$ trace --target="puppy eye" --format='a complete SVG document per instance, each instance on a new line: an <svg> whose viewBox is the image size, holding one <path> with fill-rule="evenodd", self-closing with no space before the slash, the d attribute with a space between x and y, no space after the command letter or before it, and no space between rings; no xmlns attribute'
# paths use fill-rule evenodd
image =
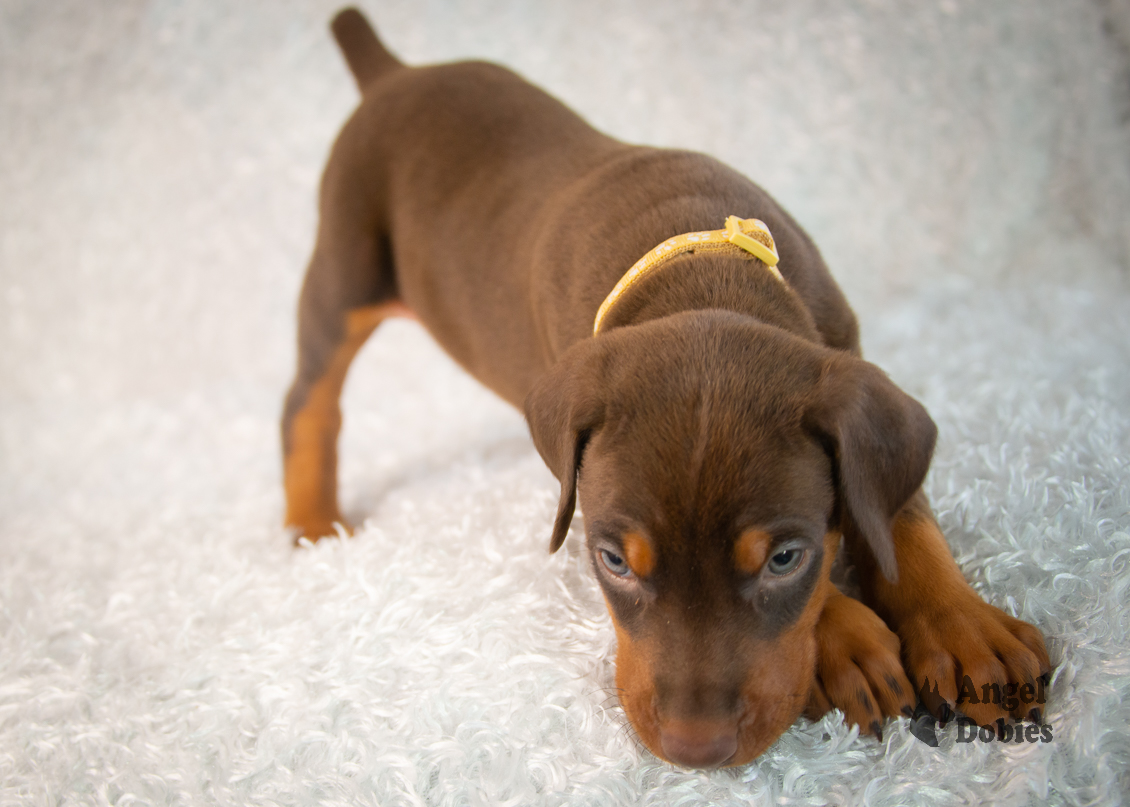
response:
<svg viewBox="0 0 1130 807"><path fill-rule="evenodd" d="M632 574L625 560L619 555L607 549L601 549L600 553L602 561L607 569L613 574L620 577L628 577Z"/></svg>
<svg viewBox="0 0 1130 807"><path fill-rule="evenodd" d="M791 548L779 551L771 557L767 565L770 573L774 575L781 576L785 575L797 568L804 556L804 550L797 548Z"/></svg>

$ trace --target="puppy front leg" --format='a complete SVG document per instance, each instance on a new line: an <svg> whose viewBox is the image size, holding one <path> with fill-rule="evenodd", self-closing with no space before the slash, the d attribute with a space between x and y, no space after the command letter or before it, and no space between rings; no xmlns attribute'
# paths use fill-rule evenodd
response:
<svg viewBox="0 0 1130 807"><path fill-rule="evenodd" d="M864 600L895 630L901 641L904 664L925 705L944 723L957 709L983 726L1006 716L1041 720L1041 703L1036 701L1051 667L1042 635L1031 625L1010 616L982 600L964 578L935 519L925 495L920 489L898 514L892 527L898 571L896 584L883 577L862 539L849 537L848 544L860 574Z"/></svg>
<svg viewBox="0 0 1130 807"><path fill-rule="evenodd" d="M805 714L809 719L816 720L832 708L842 709L847 723L858 725L882 741L881 723L888 717L913 714L914 690L906 676L900 658L900 640L872 609L840 592L832 582L826 581L828 593L816 628L817 666L813 687Z"/></svg>

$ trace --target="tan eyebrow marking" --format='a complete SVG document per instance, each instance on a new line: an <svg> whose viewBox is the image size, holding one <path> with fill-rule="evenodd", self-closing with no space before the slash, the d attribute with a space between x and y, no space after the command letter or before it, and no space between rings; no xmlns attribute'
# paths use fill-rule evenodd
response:
<svg viewBox="0 0 1130 807"><path fill-rule="evenodd" d="M771 536L764 531L755 529L744 531L735 543L734 552L734 559L735 567L740 571L747 574L753 574L760 570L767 559L772 542Z"/></svg>
<svg viewBox="0 0 1130 807"><path fill-rule="evenodd" d="M655 566L655 554L649 542L641 534L634 532L629 532L624 535L623 543L625 558L630 569L638 577L645 577L651 574Z"/></svg>

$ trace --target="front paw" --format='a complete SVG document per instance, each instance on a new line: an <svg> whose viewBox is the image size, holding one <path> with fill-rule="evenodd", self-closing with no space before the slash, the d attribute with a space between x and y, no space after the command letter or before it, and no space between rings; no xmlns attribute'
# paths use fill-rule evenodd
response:
<svg viewBox="0 0 1130 807"><path fill-rule="evenodd" d="M841 708L848 723L858 725L882 740L881 725L886 717L913 714L915 701L913 687L905 675L900 656L900 641L877 614L864 604L837 592L829 596L816 627L817 651L816 676L805 713L810 719L817 719L832 708Z"/></svg>
<svg viewBox="0 0 1130 807"><path fill-rule="evenodd" d="M981 600L971 589L941 607L917 612L900 622L898 629L907 668L924 704L944 725L958 710L982 726L1007 716L1041 722L1043 694L1051 667L1042 635L1032 625L1010 616Z"/></svg>

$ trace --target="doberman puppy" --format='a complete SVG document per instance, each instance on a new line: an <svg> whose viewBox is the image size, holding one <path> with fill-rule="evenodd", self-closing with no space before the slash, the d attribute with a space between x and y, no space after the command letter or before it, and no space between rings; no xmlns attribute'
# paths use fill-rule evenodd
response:
<svg viewBox="0 0 1130 807"><path fill-rule="evenodd" d="M320 190L320 225L299 305L298 366L282 422L288 524L315 541L344 523L336 499L336 443L341 421L338 400L350 360L383 318L415 316L456 361L504 399L524 409L535 445L562 487L549 550L562 546L578 500L583 504L587 550L616 627L618 697L644 745L659 757L690 768L738 765L757 757L803 712L815 717L834 706L878 736L884 717L911 713L920 681L936 693L931 708L942 721L951 717L961 685L1031 684L1051 668L1040 632L982 601L962 578L921 490L937 432L925 410L860 355L856 320L809 237L759 186L702 154L627 145L597 132L559 102L499 66L478 62L408 68L387 52L361 14L348 8L331 25L364 98L333 146ZM858 570L864 603L842 595L828 578L842 538ZM1000 702L962 706L980 724L1010 714Z"/></svg>

